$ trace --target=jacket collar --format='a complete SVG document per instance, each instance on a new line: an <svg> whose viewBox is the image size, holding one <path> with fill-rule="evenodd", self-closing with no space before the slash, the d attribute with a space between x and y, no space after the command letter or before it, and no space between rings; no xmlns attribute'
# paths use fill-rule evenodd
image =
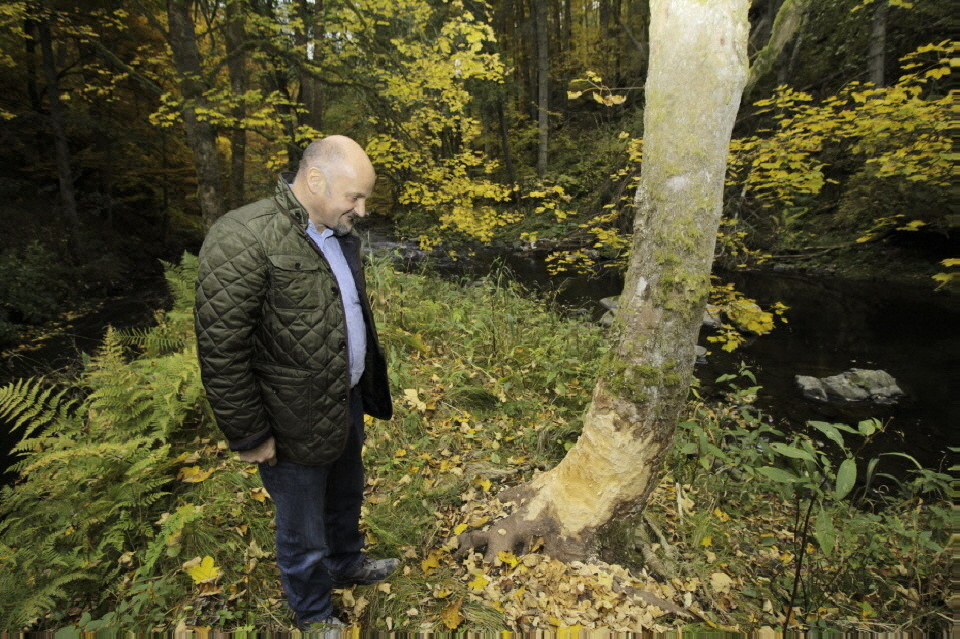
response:
<svg viewBox="0 0 960 639"><path fill-rule="evenodd" d="M307 212L303 206L292 192L291 185L295 174L291 172L284 172L279 175L275 192L275 196L277 203L288 211L294 218L302 228L306 228L309 217Z"/></svg>

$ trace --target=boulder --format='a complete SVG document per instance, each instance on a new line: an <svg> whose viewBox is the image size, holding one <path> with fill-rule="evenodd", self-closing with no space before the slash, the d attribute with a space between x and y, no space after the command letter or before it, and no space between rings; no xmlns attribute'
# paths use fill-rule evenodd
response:
<svg viewBox="0 0 960 639"><path fill-rule="evenodd" d="M606 297L599 300L600 305L609 311L615 311L619 306L619 296L613 296L609 297Z"/></svg>
<svg viewBox="0 0 960 639"><path fill-rule="evenodd" d="M698 365L706 364L708 352L706 348L697 344L695 348L696 356L695 364Z"/></svg>
<svg viewBox="0 0 960 639"><path fill-rule="evenodd" d="M702 321L702 326L710 328L718 328L722 325L721 312L718 307L712 304L707 304Z"/></svg>
<svg viewBox="0 0 960 639"><path fill-rule="evenodd" d="M870 402L881 404L892 404L897 402L904 394L890 374L882 370L855 369L837 375L821 378L799 375L795 377L796 382L805 397L816 401L837 403Z"/></svg>

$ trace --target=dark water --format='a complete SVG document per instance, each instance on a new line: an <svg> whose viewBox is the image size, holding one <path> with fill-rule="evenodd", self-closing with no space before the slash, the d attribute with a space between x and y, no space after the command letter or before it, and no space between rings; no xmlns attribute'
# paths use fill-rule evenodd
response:
<svg viewBox="0 0 960 639"><path fill-rule="evenodd" d="M914 456L926 467L942 468L948 447L960 445L957 434L960 423L960 298L934 293L930 287L857 282L836 278L736 272L718 274L721 280L734 282L740 291L765 306L777 301L788 305L787 324L779 324L772 333L755 338L730 355L707 342L708 329L702 331L700 343L711 351L708 361L695 370L707 394L718 376L737 371L743 362L753 371L762 387L756 404L779 422L798 427L810 419L851 423L874 416L890 424L872 451L902 451ZM475 255L454 260L427 257L410 246L399 244L381 231L367 238L374 252L392 254L409 269L426 269L453 277L474 279L496 272L507 273L535 294L574 311L597 318L604 312L598 300L619 293L622 283L618 275L559 277L549 275L540 254L478 249ZM69 329L35 349L12 355L0 354L0 384L15 378L75 366L83 353L95 349L108 324L123 328L148 326L155 310L165 305L167 296L162 276L157 274L126 294L105 300L99 308L77 319ZM854 368L881 368L893 375L908 396L895 406L832 407L805 400L795 386L794 375L829 376ZM0 431L0 451L10 450L17 438L4 427ZM902 471L907 466L897 461L891 470ZM0 453L0 472L7 466Z"/></svg>
<svg viewBox="0 0 960 639"><path fill-rule="evenodd" d="M787 304L786 323L778 323L773 332L750 340L733 353L726 353L706 339L711 330L703 328L699 342L711 352L706 362L695 370L705 393L721 390L713 381L724 374L737 372L743 363L755 374L760 390L756 406L786 428L801 428L809 419L853 424L874 416L888 425L863 454L870 456L893 451L909 453L927 468L946 468L948 448L960 445L960 297L933 292L933 287L854 281L824 276L804 276L770 272L716 272L721 282L734 282L738 290L767 308L777 301ZM479 249L473 257L456 260L425 257L408 247L400 252L409 268L427 268L450 276L474 278L503 270L537 294L598 319L603 311L599 299L620 293L622 281L617 275L559 277L549 275L540 255ZM893 376L907 396L894 406L864 405L833 406L804 399L794 381L796 374L823 377L841 373L852 368L883 369ZM901 458L885 457L881 468L900 476L912 466ZM378 251L397 245L383 239L371 242Z"/></svg>

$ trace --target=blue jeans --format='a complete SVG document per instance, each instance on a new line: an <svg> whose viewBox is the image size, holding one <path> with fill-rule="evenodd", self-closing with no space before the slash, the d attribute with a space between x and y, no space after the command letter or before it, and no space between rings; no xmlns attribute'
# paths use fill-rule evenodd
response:
<svg viewBox="0 0 960 639"><path fill-rule="evenodd" d="M362 560L363 537L359 530L359 522L364 483L361 449L364 436L363 414L359 388L351 394L350 417L350 431L342 455L331 464L320 466L308 466L280 460L275 466L260 464L259 469L263 484L275 504L277 561L285 594L299 625L327 619L336 613L331 597L332 574L345 574L357 567Z"/></svg>

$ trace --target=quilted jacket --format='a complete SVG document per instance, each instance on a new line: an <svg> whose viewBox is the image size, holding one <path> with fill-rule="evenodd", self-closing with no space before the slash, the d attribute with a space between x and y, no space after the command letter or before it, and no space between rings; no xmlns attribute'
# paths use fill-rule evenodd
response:
<svg viewBox="0 0 960 639"><path fill-rule="evenodd" d="M274 435L278 458L309 465L328 464L340 455L347 436L350 386L343 303L332 270L306 234L307 214L281 176L274 198L262 200L227 213L211 227L200 253L195 316L202 379L217 422L233 450L249 450ZM364 375L358 384L366 414L388 420L392 414L385 359L377 338L365 288L358 236L348 235L338 239L356 281L367 328L367 350Z"/></svg>

